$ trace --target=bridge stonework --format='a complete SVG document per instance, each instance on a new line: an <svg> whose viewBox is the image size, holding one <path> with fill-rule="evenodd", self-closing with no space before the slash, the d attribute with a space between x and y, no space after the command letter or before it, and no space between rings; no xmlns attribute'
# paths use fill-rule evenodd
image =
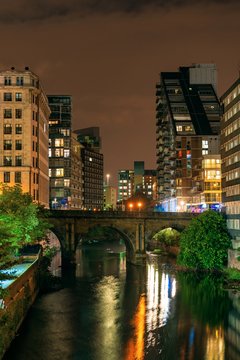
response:
<svg viewBox="0 0 240 360"><path fill-rule="evenodd" d="M103 227L110 227L121 235L126 245L126 252L127 262L136 263L145 255L147 244L155 233L164 228L171 227L180 230L185 228L196 214L186 213L177 213L123 212L107 212L91 212L75 210L56 210L49 212L48 219L52 226L51 230L58 238L61 244L63 259L74 262L76 249L82 237L87 234L90 228L98 226Z"/></svg>

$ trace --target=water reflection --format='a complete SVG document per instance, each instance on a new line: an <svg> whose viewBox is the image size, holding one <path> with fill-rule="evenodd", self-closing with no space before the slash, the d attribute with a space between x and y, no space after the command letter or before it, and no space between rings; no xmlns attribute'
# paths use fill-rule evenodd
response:
<svg viewBox="0 0 240 360"><path fill-rule="evenodd" d="M145 327L146 305L146 301L144 293L140 298L132 323L134 327L134 333L132 337L130 338L126 347L126 354L124 358L124 360L142 360L144 357L144 349L145 331Z"/></svg>
<svg viewBox="0 0 240 360"><path fill-rule="evenodd" d="M171 300L175 297L176 293L176 281L175 276L168 274L164 272L160 272L158 268L153 264L147 264L147 279L148 277L147 286L147 317L146 319L148 335L148 345L155 345L156 340L152 335L152 331L156 330L156 329L165 325L170 314L170 306Z"/></svg>
<svg viewBox="0 0 240 360"><path fill-rule="evenodd" d="M222 279L210 276L197 276L193 274L174 273L161 261L157 263L147 263L146 267L126 266L125 254L121 251L117 253L107 252L98 247L94 248L90 244L89 248L78 248L76 256L77 263L75 272L65 274L66 287L58 292L47 294L39 298L33 307L20 333L5 359L30 360L41 359L44 353L44 360L71 360L75 359L88 360L235 360L240 359L240 300L239 295L222 290Z"/></svg>

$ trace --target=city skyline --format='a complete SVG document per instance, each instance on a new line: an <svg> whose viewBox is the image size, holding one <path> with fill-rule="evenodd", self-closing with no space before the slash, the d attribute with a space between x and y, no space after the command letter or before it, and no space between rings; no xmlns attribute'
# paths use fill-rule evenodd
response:
<svg viewBox="0 0 240 360"><path fill-rule="evenodd" d="M218 70L218 93L220 97L239 76L240 55L236 46L239 32L238 17L239 5L237 1L229 1L227 5L220 1L207 1L193 2L183 1L180 6L174 1L168 1L168 6L164 6L164 1L141 1L137 3L124 1L120 3L116 1L105 2L93 7L93 1L66 3L59 0L57 8L53 1L37 2L25 1L12 2L0 6L2 49L0 64L1 69L11 68L22 69L27 66L40 77L46 94L68 94L73 96L73 129L95 126L100 126L105 164L105 174L109 173L116 184L117 170L131 167L134 160L144 160L147 168L156 168L155 133L155 86L161 71L176 71L181 64L187 66L193 63L216 63ZM24 6L24 12L19 9Z"/></svg>

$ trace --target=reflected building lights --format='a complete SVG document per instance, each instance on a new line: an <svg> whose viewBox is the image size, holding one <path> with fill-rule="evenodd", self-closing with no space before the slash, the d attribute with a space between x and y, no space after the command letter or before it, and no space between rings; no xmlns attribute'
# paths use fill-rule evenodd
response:
<svg viewBox="0 0 240 360"><path fill-rule="evenodd" d="M147 268L147 276L148 280L147 285L147 316L146 320L147 324L148 340L148 346L154 346L156 341L154 337L152 332L158 328L164 326L166 323L170 313L170 307L171 299L175 297L176 293L176 280L174 277L162 272L161 279L160 282L159 275L159 271L153 264L149 264Z"/></svg>
<svg viewBox="0 0 240 360"><path fill-rule="evenodd" d="M207 338L206 351L205 356L205 360L224 360L225 358L225 346L224 335L224 331L222 327L218 327L220 328L211 328L213 329L207 328L206 332L208 336Z"/></svg>
<svg viewBox="0 0 240 360"><path fill-rule="evenodd" d="M133 319L134 333L132 337L129 341L126 348L126 354L124 360L143 360L144 358L144 344L145 326L146 304L146 299L144 295L142 295L139 300L139 301L136 312Z"/></svg>

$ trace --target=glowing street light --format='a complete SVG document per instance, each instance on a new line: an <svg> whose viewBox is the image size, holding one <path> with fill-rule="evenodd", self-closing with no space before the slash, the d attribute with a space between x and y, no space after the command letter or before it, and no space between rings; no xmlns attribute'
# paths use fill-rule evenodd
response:
<svg viewBox="0 0 240 360"><path fill-rule="evenodd" d="M132 211L133 207L133 203L129 203L129 206L128 204L130 211Z"/></svg>
<svg viewBox="0 0 240 360"><path fill-rule="evenodd" d="M141 210L142 204L143 203L139 202L137 204L139 211Z"/></svg>
<svg viewBox="0 0 240 360"><path fill-rule="evenodd" d="M108 187L109 185L110 174L106 174L106 178L107 180L106 183Z"/></svg>

